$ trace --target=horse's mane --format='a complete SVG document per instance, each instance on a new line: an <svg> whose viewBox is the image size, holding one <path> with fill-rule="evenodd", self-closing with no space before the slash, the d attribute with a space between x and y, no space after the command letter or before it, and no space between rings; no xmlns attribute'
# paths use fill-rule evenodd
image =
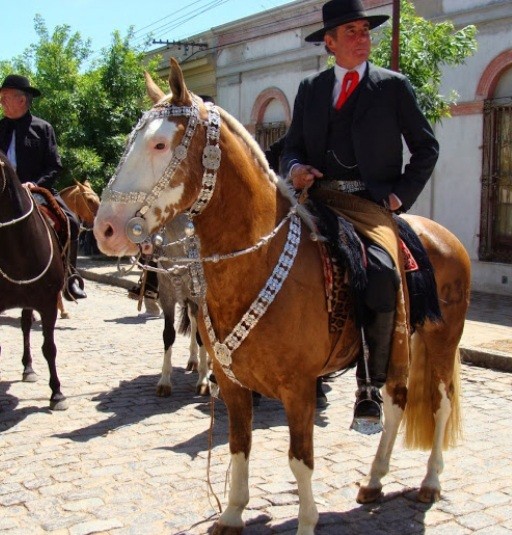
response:
<svg viewBox="0 0 512 535"><path fill-rule="evenodd" d="M271 169L263 151L254 138L240 122L225 110L219 107L220 116L223 121L228 127L247 147L256 162L272 183L274 183L282 195L289 200L292 205L296 205L297 209L297 213L311 231L317 234L318 230L314 222L314 218L304 204L298 204L294 189L291 183L285 180Z"/></svg>

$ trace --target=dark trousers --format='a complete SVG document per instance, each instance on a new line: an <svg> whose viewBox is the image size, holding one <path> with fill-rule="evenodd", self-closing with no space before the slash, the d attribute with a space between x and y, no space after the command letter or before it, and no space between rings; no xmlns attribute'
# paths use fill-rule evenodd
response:
<svg viewBox="0 0 512 535"><path fill-rule="evenodd" d="M70 233L70 241L73 242L78 240L80 229L80 222L76 215L71 211L60 196L59 194L54 194L55 199L64 212L69 221Z"/></svg>
<svg viewBox="0 0 512 535"><path fill-rule="evenodd" d="M389 254L382 248L367 239L363 239L367 257L367 285L364 297L365 312L364 323L365 336L369 351L368 371L372 386L380 387L385 383L389 361L396 306L396 297L400 282L400 277ZM359 385L366 384L366 370L363 356L358 360L356 375Z"/></svg>

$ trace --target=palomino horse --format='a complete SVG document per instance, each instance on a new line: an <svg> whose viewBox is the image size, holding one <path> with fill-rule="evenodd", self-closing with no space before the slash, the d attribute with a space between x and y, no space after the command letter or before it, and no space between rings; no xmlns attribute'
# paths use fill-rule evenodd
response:
<svg viewBox="0 0 512 535"><path fill-rule="evenodd" d="M42 351L49 366L51 395L50 408L56 410L64 410L69 406L61 391L56 366L56 358L57 350L54 339L54 331L57 315L57 301L64 282L64 264L59 243L56 234L39 211L32 195L19 181L14 170L2 152L0 155L0 248L4 253L0 262L0 311L18 307L22 308L21 325L23 336L23 380L29 382L37 381L37 376L33 370L30 343L30 332L33 320L33 309L41 315L43 340Z"/></svg>
<svg viewBox="0 0 512 535"><path fill-rule="evenodd" d="M283 401L290 432L289 464L298 484L299 505L298 524L299 534L313 534L318 517L311 484L314 463L313 440L316 377L352 362L359 342L359 331L349 318L341 334L330 331L320 248L298 215L302 210L287 186L271 172L261 150L241 125L223 110L206 104L187 90L177 61L171 60L170 95L165 96L146 74L148 93L156 105L136 125L116 173L104 192L93 230L100 248L109 255L132 254L137 250L136 243L185 210L194 223L197 242L197 277L205 294L199 328L213 361L213 368L229 413L229 440L232 464L229 504L217 522L215 533L240 533L244 525L242 513L249 500L248 475L251 442L252 390ZM459 382L460 366L458 348L469 300L470 266L468 255L459 241L443 227L425 218L409 216L407 220L419 234L435 269L443 321L416 326L411 345L412 354L408 384L388 381L383 389L385 422L381 440L368 477L362 483L356 500L367 503L379 498L400 422L405 411L406 438L411 446L432 449L418 498L426 503L439 499L441 490L439 475L443 467L442 448L453 444L459 430Z"/></svg>
<svg viewBox="0 0 512 535"><path fill-rule="evenodd" d="M89 181L86 180L82 183L75 181L75 185L69 186L60 191L59 194L66 204L77 216L85 227L89 229L93 227L94 220L100 204L100 200L98 196L92 188Z"/></svg>
<svg viewBox="0 0 512 535"><path fill-rule="evenodd" d="M89 181L85 179L84 184L76 181L74 185L65 188L58 193L69 208L75 213L84 229L90 231L93 225L95 216L99 207L100 202L100 198L93 190ZM58 304L58 308L61 318L69 318L69 313L66 312L62 298L60 294Z"/></svg>

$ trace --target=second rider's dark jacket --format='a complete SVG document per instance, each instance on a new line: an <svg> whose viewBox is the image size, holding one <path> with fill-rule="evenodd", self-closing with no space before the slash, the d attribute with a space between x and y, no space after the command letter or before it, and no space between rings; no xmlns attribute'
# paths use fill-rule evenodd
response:
<svg viewBox="0 0 512 535"><path fill-rule="evenodd" d="M27 112L23 117L15 120L4 118L0 121L0 147L5 153L11 141L13 129L16 129L16 144L17 174L21 182L33 182L37 185L54 191L53 187L62 168L60 157L58 153L55 133L53 127L46 121Z"/></svg>

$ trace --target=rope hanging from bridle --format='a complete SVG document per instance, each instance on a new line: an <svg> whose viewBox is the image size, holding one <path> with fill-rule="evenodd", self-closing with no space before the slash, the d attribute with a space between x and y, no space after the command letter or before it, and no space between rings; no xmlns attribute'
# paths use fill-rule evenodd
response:
<svg viewBox="0 0 512 535"><path fill-rule="evenodd" d="M46 230L50 248L49 258L47 264L39 274L34 277L27 279L16 279L7 274L1 267L0 270L0 275L13 284L22 285L27 285L38 281L47 273L52 263L54 251L52 238L48 224L45 222L43 217L37 209L36 211L42 220ZM9 227L13 226L29 218L34 212L35 202L33 197L28 188L24 186L23 189L26 193L30 201L30 206L27 212L21 216L5 222L0 222L0 230ZM3 185L1 194L3 193L7 183L5 173L5 163L0 160L0 165Z"/></svg>

